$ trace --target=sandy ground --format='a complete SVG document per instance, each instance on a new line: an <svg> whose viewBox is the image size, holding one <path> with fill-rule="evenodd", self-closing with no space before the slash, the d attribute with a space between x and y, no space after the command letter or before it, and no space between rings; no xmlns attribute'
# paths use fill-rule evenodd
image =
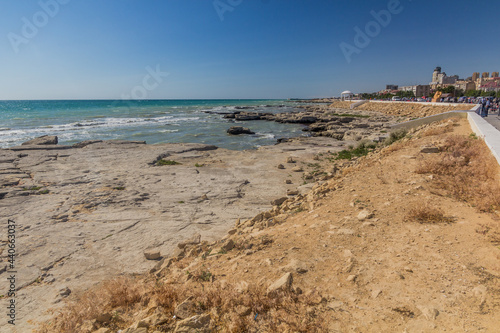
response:
<svg viewBox="0 0 500 333"><path fill-rule="evenodd" d="M355 108L355 110L371 111L378 112L388 115L415 118L419 118L455 110L469 110L475 105L463 104L457 104L453 106L435 106L422 104L418 103L404 102L379 103L375 102L367 102ZM352 102L348 101L336 101L329 105L333 108L337 108L350 109Z"/></svg>
<svg viewBox="0 0 500 333"><path fill-rule="evenodd" d="M475 105L467 104L457 104L453 106L433 106L427 105L408 102L406 103L383 103L369 102L363 104L356 108L356 109L368 111L376 111L390 115L414 118L419 118L455 110L469 110Z"/></svg>
<svg viewBox="0 0 500 333"><path fill-rule="evenodd" d="M352 102L348 101L334 101L333 103L329 104L330 107L335 108L350 109L350 105L353 104Z"/></svg>
<svg viewBox="0 0 500 333"><path fill-rule="evenodd" d="M415 173L417 167L440 156L421 152L421 146L437 146L450 134L468 135L472 132L465 120L455 120L452 133L423 136L416 132L412 138L361 158L339 172L338 176L314 188L310 194L287 201L271 215L278 225L272 226L266 221L258 223L244 222L224 241L214 244L214 248L232 238L237 246L226 253L206 257L196 256L183 259L163 271L163 279L175 285L184 284L195 290L202 288L203 283L190 281L186 276L186 271L208 270L213 276L211 283L237 286L260 285L266 287L288 272L293 273L293 288L300 288L304 294L315 294L317 301L305 305L308 314L313 313L328 322L329 332L498 332L500 320L500 238L492 241L491 232L485 232L486 226L498 231L499 219L497 213L481 213L469 204L432 192L432 175ZM440 208L453 223L421 223L407 218L410 207L424 201ZM331 165L327 155L319 155L318 163L324 166ZM255 313L241 315L253 318ZM244 248L241 244L254 244Z"/></svg>

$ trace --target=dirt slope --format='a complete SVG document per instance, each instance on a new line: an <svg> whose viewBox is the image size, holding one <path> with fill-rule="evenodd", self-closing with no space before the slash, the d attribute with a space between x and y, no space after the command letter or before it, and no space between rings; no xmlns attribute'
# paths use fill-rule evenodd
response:
<svg viewBox="0 0 500 333"><path fill-rule="evenodd" d="M140 302L130 302L129 307L113 307L105 303L98 311L117 311L119 319L100 323L92 320L85 322L90 331L102 327L123 328L150 316L162 317L164 321L148 321L146 332L160 332L183 331L178 319L172 319L174 309L191 294L196 298L188 302L190 315L198 314L207 320L198 331L305 332L497 332L500 318L500 239L498 215L495 211L481 212L469 202L460 201L436 186L436 175L416 171L444 157L435 147L442 147L447 137L454 135L469 137L471 130L465 120L454 120L425 128L382 150L340 167L336 177L313 189L310 194L289 199L271 212L241 223L224 239L216 243L188 246L173 260L165 261L160 269L141 283L147 287ZM266 306L274 296L266 296L266 288L287 273L291 273L294 282L282 285L286 298ZM443 212L438 223L419 223L415 217L423 203ZM333 166L329 156L318 156L318 164L323 168ZM500 170L492 159L486 162L496 178ZM427 154L422 152L422 146L432 146ZM231 298L214 301L215 296Z"/></svg>
<svg viewBox="0 0 500 333"><path fill-rule="evenodd" d="M390 115L399 116L408 116L412 118L419 118L455 110L469 110L475 105L465 104L458 104L451 106L436 106L412 103L411 102L399 103L384 103L368 102L357 107L358 110L375 111Z"/></svg>

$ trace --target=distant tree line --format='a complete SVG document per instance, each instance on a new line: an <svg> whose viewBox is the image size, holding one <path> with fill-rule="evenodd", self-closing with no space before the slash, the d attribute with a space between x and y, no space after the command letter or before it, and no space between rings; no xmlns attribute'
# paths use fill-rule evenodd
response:
<svg viewBox="0 0 500 333"><path fill-rule="evenodd" d="M446 93L453 94L454 97L491 97L495 97L500 98L500 91L496 92L492 91L472 90L464 91L460 89L457 89L453 86L449 86L444 88L438 88L434 91L428 97L434 96L435 92L440 91L444 94ZM386 94L370 93L362 93L361 98L369 100L370 99L392 99L392 97L397 96L403 98L415 98L413 91L399 91L395 94L387 93Z"/></svg>
<svg viewBox="0 0 500 333"><path fill-rule="evenodd" d="M480 97L478 96L486 97L488 96L500 98L500 91L497 92L493 91L489 91L473 90L469 90L464 93L464 96L471 97Z"/></svg>
<svg viewBox="0 0 500 333"><path fill-rule="evenodd" d="M361 96L364 99L390 99L395 96L397 96L403 98L403 97L410 98L414 98L415 96L413 92L414 91L399 91L395 94L388 93L384 94L372 93L362 93Z"/></svg>
<svg viewBox="0 0 500 333"><path fill-rule="evenodd" d="M445 88L437 88L436 91L441 91L444 93L451 93L456 97L464 97L462 96L469 97L499 97L500 99L500 91L496 92L492 91L472 90L464 91L460 89L455 89L455 87L453 86L449 86Z"/></svg>

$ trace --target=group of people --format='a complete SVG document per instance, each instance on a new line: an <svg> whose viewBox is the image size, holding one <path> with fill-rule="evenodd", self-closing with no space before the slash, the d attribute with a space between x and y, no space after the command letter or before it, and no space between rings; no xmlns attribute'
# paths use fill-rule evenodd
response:
<svg viewBox="0 0 500 333"><path fill-rule="evenodd" d="M498 115L500 116L500 107L499 109L500 100L499 98L485 97L487 98L483 98L479 101L477 103L481 105L479 109L478 107L477 113L482 117L487 117L490 111L498 111Z"/></svg>

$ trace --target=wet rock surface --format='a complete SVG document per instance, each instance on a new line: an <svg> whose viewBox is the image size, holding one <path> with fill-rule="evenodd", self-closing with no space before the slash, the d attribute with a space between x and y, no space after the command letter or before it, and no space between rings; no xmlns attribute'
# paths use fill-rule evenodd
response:
<svg viewBox="0 0 500 333"><path fill-rule="evenodd" d="M364 139L374 141L381 141L387 137L390 127L399 121L399 117L384 114L377 112L334 108L327 105L303 105L301 111L295 112L271 113L239 110L229 114L225 114L223 118L241 121L249 121L260 120L273 121L281 123L291 123L308 125L304 129L305 132L309 132L312 136L321 136L333 138L339 140L350 140L359 141Z"/></svg>

